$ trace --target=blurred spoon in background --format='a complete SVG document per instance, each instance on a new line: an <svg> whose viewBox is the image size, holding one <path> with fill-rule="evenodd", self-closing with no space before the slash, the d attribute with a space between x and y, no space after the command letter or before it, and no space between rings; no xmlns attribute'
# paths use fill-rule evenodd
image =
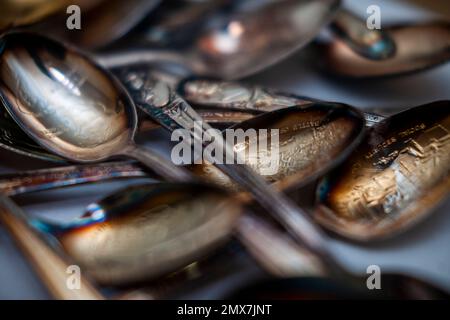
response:
<svg viewBox="0 0 450 320"><path fill-rule="evenodd" d="M137 146L133 141L137 126L137 118L135 105L126 91L114 77L77 51L67 48L57 42L44 37L24 32L6 34L0 40L2 47L0 54L0 96L8 112L27 134L37 143L54 153L69 160L81 162L96 162L119 156L134 157L168 179L186 179L190 178L184 170L169 163L159 156L144 148Z"/></svg>
<svg viewBox="0 0 450 320"><path fill-rule="evenodd" d="M347 238L363 241L386 238L407 230L427 217L441 203L448 197L450 189L450 101L439 101L404 111L386 119L370 129L366 138L347 160L326 176L318 186L315 219L328 228Z"/></svg>

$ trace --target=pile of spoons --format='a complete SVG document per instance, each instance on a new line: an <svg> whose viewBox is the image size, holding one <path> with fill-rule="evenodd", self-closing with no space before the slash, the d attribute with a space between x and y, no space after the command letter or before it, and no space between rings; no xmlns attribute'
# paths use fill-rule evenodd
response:
<svg viewBox="0 0 450 320"><path fill-rule="evenodd" d="M443 64L450 59L450 23L442 22L403 25L370 31L359 16L343 8L339 0L234 1L230 0L186 1L98 1L87 6L87 26L72 38L70 31L55 32L64 6L30 6L24 16L19 5L7 7L11 15L0 16L0 92L0 147L31 161L37 159L48 162L46 168L0 174L0 221L11 233L55 299L149 298L192 297L201 289L226 280L228 275L244 275L242 282L216 297L308 297L349 298L354 297L431 299L448 297L448 291L409 274L383 273L383 289L374 293L365 289L365 279L349 270L331 249L330 238L337 237L364 245L395 237L427 219L450 195L450 101L438 100L386 116L348 105L279 91L236 80L263 71L310 44L325 71L351 78L380 78L416 72ZM31 193L44 193L59 188L139 178L139 184L128 186L86 206L84 214L67 222L26 214L11 198ZM209 153L203 161L176 165L151 148L141 146L146 136L165 130L175 134L180 128L188 132L189 149L208 149L204 136L214 141L220 152L242 162L221 164ZM74 263L83 269L84 291L71 292L61 280L66 268ZM228 132L256 132L256 138L228 143ZM294 199L308 188L315 190L311 206ZM278 146L258 143L271 132L277 132ZM276 171L267 173L273 158L280 160ZM321 33L326 29L332 32L325 42ZM114 294L108 293L103 288L114 288Z"/></svg>

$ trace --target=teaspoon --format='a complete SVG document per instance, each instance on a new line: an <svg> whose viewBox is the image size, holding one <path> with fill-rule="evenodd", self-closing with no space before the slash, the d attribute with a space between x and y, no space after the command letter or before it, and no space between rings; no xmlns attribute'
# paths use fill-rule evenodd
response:
<svg viewBox="0 0 450 320"><path fill-rule="evenodd" d="M0 96L7 111L28 135L40 145L63 158L78 162L97 162L116 156L134 157L159 173L169 179L188 179L187 174L181 169L169 164L158 156L134 144L133 139L137 124L136 109L130 97L116 79L78 52L65 47L54 41L44 37L27 33L8 33L1 38L0 65Z"/></svg>

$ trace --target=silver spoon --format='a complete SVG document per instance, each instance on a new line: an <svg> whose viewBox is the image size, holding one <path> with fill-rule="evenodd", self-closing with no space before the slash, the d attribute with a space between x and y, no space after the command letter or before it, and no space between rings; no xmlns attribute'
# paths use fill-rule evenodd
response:
<svg viewBox="0 0 450 320"><path fill-rule="evenodd" d="M286 57L312 40L326 23L330 22L339 5L339 0L283 0L261 5L256 9L252 8L251 14L243 13L221 21L220 19L213 24L210 29L206 29L192 41L192 46L182 52L146 50L134 50L98 55L96 57L97 61L105 67L119 67L137 63L162 62L183 66L197 74L219 76L223 78L240 78L254 73L268 67Z"/></svg>
<svg viewBox="0 0 450 320"><path fill-rule="evenodd" d="M443 201L448 196L449 170L446 158L447 142L450 130L448 119L448 101L429 104L411 109L388 118L372 128L364 142L343 165L337 167L318 187L316 209L312 215L321 225L345 237L360 241L369 241L393 236L410 228L433 212L433 208ZM0 191L10 195L49 189L93 181L100 181L122 176L141 177L147 175L139 166L125 163L114 163L94 166L61 168L0 176ZM303 181L308 180L317 173L310 165L305 170L310 176L302 176ZM286 182L274 185L284 190L292 185ZM385 151L379 148L383 141L392 142L394 138L396 143L386 144ZM375 156L378 162L369 162L364 155ZM415 185L424 187L412 187L408 181L415 181ZM419 170L414 163L414 157L418 158ZM210 177L215 170L211 169L207 170ZM203 166L192 168L198 172ZM299 174L292 172L291 177ZM269 114L269 118L275 117Z"/></svg>
<svg viewBox="0 0 450 320"><path fill-rule="evenodd" d="M132 101L121 85L108 73L77 52L64 47L50 39L26 33L11 33L5 35L0 39L2 50L0 54L0 96L8 112L29 136L43 147L67 159L79 162L95 162L118 156L133 157L170 179L184 179L189 178L185 172L145 149L136 145L133 140L137 124L136 110Z"/></svg>
<svg viewBox="0 0 450 320"><path fill-rule="evenodd" d="M306 106L312 103L321 101L318 99L281 92L255 85L239 83L239 82L226 81L208 78L192 77L180 80L176 82L172 82L178 93L196 109L200 110L206 108L222 110L233 110L258 114L264 112L268 112L294 106ZM384 119L384 116L367 111L363 113L366 121L366 125L370 127ZM162 77L157 72L154 77Z"/></svg>
<svg viewBox="0 0 450 320"><path fill-rule="evenodd" d="M22 251L31 262L35 270L49 291L55 299L62 299L75 300L79 299L86 300L99 300L104 298L81 273L80 278L80 288L76 290L70 289L67 285L67 272L70 262L59 252L57 252L50 247L45 239L28 225L28 219L26 215L12 200L0 193L0 220L2 224L10 233L20 247Z"/></svg>

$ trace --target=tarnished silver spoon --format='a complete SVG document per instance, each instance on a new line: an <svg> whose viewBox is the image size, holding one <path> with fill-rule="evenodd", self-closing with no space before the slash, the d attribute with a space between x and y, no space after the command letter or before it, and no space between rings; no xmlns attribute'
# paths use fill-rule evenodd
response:
<svg viewBox="0 0 450 320"><path fill-rule="evenodd" d="M446 22L432 22L423 24L395 26L383 29L392 39L396 46L396 51L394 55L387 59L379 60L367 59L355 53L343 40L335 39L328 44L322 45L320 49L323 53L322 61L326 70L335 74L353 78L370 78L390 76L410 73L419 71L440 65L449 61L450 57L450 23Z"/></svg>

